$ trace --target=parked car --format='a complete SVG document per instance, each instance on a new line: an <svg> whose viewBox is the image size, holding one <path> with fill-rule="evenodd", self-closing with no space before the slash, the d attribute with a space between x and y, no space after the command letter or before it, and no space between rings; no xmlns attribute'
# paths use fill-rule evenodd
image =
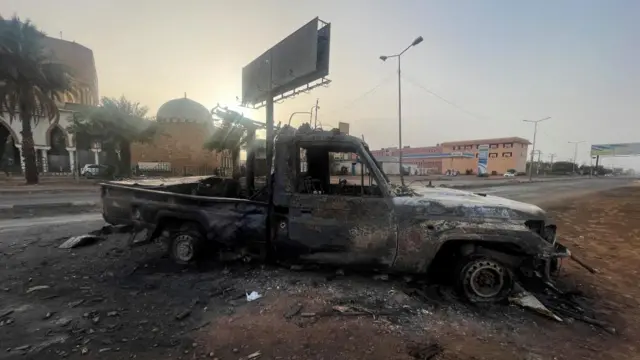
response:
<svg viewBox="0 0 640 360"><path fill-rule="evenodd" d="M84 165L80 172L80 175L87 178L99 177L107 173L107 171L109 167L105 165L91 164L87 164L85 165Z"/></svg>

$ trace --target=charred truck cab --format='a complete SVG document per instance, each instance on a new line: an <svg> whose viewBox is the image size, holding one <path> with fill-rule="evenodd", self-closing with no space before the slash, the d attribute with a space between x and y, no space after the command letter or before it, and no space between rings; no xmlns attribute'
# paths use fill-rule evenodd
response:
<svg viewBox="0 0 640 360"><path fill-rule="evenodd" d="M166 186L152 188L114 182L102 184L104 218L112 224L134 224L137 230L147 230L146 243L159 238L167 241L170 254L177 262L187 263L213 255L234 254L238 257L263 257L270 252L277 261L322 263L338 266L364 267L389 272L424 274L435 280L451 280L469 301L494 301L508 296L516 277L539 277L548 281L559 257L569 257L569 251L556 241L556 227L539 207L502 198L450 189L425 186L401 186L391 183L375 160L364 141L335 131L296 130L286 126L279 131L275 141L275 156L272 187L253 192L250 185L232 193L217 185L224 180L208 178L181 184L179 189ZM346 165L352 169L352 177L337 176ZM253 179L247 179L246 184L254 184ZM267 221L271 230L267 237Z"/></svg>

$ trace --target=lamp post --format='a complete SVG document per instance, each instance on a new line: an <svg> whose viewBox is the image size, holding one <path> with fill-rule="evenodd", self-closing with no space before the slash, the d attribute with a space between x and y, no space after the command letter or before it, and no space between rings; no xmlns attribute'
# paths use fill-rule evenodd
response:
<svg viewBox="0 0 640 360"><path fill-rule="evenodd" d="M536 142L537 130L537 126L539 122L545 121L551 118L552 117L547 117L542 119L536 120L522 120L525 122L534 123L534 134L530 161L529 174L529 181L532 181L534 155L535 151Z"/></svg>
<svg viewBox="0 0 640 360"><path fill-rule="evenodd" d="M419 44L424 40L420 35L407 47L401 52L397 54L393 55L385 55L378 57L383 61L392 58L397 58L398 60L397 65L398 63L398 121L399 161L400 175L401 185L405 186L404 179L402 162L403 158L402 137L402 103L401 80L401 56L408 50L412 47Z"/></svg>
<svg viewBox="0 0 640 360"><path fill-rule="evenodd" d="M581 142L582 143L586 141L570 141L567 143L572 144L574 144L574 149L573 168L573 172L575 175L576 171L577 153L578 146Z"/></svg>

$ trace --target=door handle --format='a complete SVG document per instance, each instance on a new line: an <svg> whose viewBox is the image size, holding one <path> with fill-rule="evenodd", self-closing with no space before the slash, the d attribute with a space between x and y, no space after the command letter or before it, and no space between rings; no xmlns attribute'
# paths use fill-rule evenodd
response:
<svg viewBox="0 0 640 360"><path fill-rule="evenodd" d="M311 208L302 208L300 209L301 213L306 214L311 214L312 210Z"/></svg>

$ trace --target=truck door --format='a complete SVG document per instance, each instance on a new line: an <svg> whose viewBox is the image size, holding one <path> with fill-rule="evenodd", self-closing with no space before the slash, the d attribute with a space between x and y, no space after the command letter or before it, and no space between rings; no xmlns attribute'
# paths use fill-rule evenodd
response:
<svg viewBox="0 0 640 360"><path fill-rule="evenodd" d="M299 158L296 186L290 200L288 229L291 245L297 248L300 258L314 262L349 265L369 265L390 266L396 254L397 230L394 211L391 200L380 189L375 175L364 162L356 164L358 176L331 176L329 169L337 169L334 173L338 174L344 164L353 162L351 155L336 154L326 147L317 150L310 146L301 150L304 155Z"/></svg>

